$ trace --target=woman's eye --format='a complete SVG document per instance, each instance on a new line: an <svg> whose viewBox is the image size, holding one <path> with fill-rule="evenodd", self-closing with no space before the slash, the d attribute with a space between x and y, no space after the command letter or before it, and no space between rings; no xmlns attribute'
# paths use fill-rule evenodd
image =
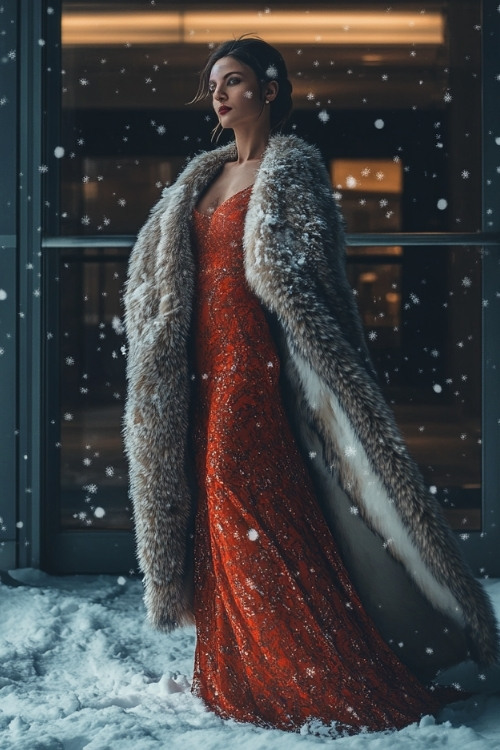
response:
<svg viewBox="0 0 500 750"><path fill-rule="evenodd" d="M228 85L235 85L241 82L241 79L237 78L231 78L229 79L228 80Z"/></svg>

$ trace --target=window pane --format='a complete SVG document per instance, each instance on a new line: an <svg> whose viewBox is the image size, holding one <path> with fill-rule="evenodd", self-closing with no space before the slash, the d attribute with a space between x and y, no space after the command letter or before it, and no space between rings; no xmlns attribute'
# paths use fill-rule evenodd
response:
<svg viewBox="0 0 500 750"><path fill-rule="evenodd" d="M136 232L163 186L174 178L188 155L210 145L210 132L216 121L208 103L186 107L196 90L198 73L214 43L250 30L280 47L287 62L294 88L295 111L291 125L295 132L319 146L326 160L356 160L360 173L377 159L398 165L402 175L397 216L384 200L390 186L388 172L379 177L380 198L360 181L335 179L340 201L347 204L348 231L357 232L377 224L377 231L474 231L480 228L480 210L480 4L472 0L388 4L371 1L350 7L344 3L269 3L264 10L260 3L174 3L158 0L155 4L63 1L63 49L61 157L53 163L61 172L61 206L49 209L57 212L63 234Z"/></svg>
<svg viewBox="0 0 500 750"><path fill-rule="evenodd" d="M359 302L368 341L384 393L428 485L442 503L453 527L465 531L481 528L481 249L406 247L393 254L394 248L371 248L368 256L361 247L348 250L348 273ZM61 495L60 518L62 528L129 528L131 523L127 494L127 469L122 445L121 428L125 380L124 338L121 318L120 291L126 269L126 257L120 250L63 252L59 276L62 355L60 367L60 437Z"/></svg>
<svg viewBox="0 0 500 750"><path fill-rule="evenodd" d="M61 254L59 278L61 359L60 364L60 525L62 529L87 528L126 529L132 526L127 494L128 474L121 436L125 380L124 336L120 307L120 294L125 277L128 253L112 249L104 251L79 249Z"/></svg>
<svg viewBox="0 0 500 750"><path fill-rule="evenodd" d="M381 384L413 456L419 464L428 485L440 500L453 527L464 531L481 528L481 250L473 247L405 247L395 256L392 248L371 248L368 257L363 248L351 248L348 255L348 270L350 281L357 296L369 344Z"/></svg>

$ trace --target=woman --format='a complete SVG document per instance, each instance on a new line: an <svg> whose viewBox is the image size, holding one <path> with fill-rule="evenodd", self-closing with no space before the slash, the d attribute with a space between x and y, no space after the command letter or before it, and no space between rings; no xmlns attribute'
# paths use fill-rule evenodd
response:
<svg viewBox="0 0 500 750"><path fill-rule="evenodd" d="M488 665L498 658L497 628L490 602L463 562L453 536L409 455L375 382L353 297L345 276L342 226L327 174L317 151L296 137L277 134L291 110L291 89L282 55L261 40L247 37L222 44L207 61L197 97L210 96L221 127L233 129L235 142L195 157L153 210L134 247L125 297L129 350L128 367L129 389L125 426L140 564L145 576L145 599L151 623L165 631L195 619L197 634L193 691L221 716L295 731L312 718L354 731L401 727L438 708L444 697L426 686L440 669L469 657Z"/></svg>

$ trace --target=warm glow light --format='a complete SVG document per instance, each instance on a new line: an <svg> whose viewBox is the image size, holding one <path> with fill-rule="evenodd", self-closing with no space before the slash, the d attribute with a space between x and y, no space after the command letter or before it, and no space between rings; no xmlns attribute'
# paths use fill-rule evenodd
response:
<svg viewBox="0 0 500 750"><path fill-rule="evenodd" d="M353 190L365 193L390 193L401 194L403 185L402 163L387 159L335 159L331 165L331 177L333 185L338 189L349 191Z"/></svg>
<svg viewBox="0 0 500 750"><path fill-rule="evenodd" d="M442 44L444 40L444 18L440 12L431 12L422 14L411 11L351 11L317 10L305 12L277 10L267 14L238 10L214 12L102 12L64 12L62 19L62 40L64 45L75 46L184 43L205 44L239 36L245 33L256 33L274 44L390 45L415 44Z"/></svg>

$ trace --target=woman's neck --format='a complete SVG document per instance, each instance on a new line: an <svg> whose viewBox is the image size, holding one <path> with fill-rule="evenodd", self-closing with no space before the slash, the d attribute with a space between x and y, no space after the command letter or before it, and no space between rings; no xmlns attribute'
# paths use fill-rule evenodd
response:
<svg viewBox="0 0 500 750"><path fill-rule="evenodd" d="M237 164L242 165L248 162L256 161L260 160L268 145L270 134L268 128L264 131L259 132L254 129L249 133L243 133L234 131L237 151Z"/></svg>

